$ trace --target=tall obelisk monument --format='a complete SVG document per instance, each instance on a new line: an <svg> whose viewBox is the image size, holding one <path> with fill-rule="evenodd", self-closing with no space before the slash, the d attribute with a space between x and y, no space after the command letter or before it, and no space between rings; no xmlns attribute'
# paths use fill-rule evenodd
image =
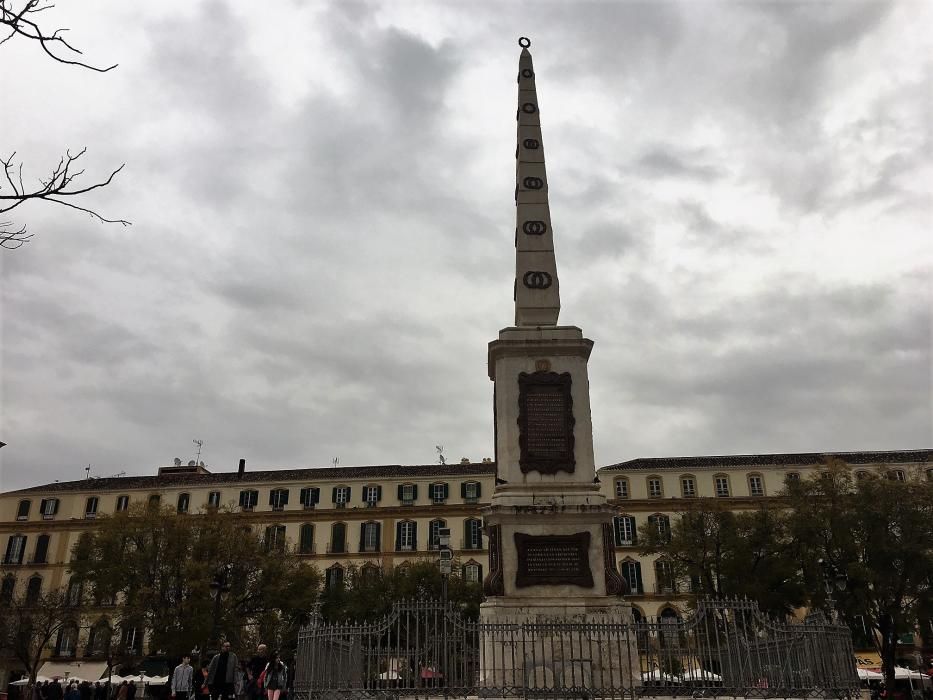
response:
<svg viewBox="0 0 933 700"><path fill-rule="evenodd" d="M503 329L488 348L488 372L495 385L497 487L483 514L490 543L490 571L484 583L487 599L480 613L484 622L590 621L629 620L630 608L619 598L624 585L616 567L610 525L613 512L596 484L587 365L593 344L578 327L558 325L560 298L535 73L527 39L522 38L518 78L516 177L516 226L515 325Z"/></svg>

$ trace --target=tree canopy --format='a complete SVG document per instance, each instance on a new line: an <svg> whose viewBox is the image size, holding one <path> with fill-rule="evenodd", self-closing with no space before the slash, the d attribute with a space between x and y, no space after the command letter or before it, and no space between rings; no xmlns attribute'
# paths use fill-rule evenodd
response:
<svg viewBox="0 0 933 700"><path fill-rule="evenodd" d="M175 656L196 647L212 647L221 636L240 648L255 641L250 635L257 631L262 640L276 647L291 646L301 622L317 600L320 578L315 568L286 551L283 546L268 546L254 529L235 513L212 509L200 515L178 515L172 508L137 505L124 512L100 518L94 531L86 534L75 547L71 569L74 580L83 582L93 602L117 600L122 625L141 625L151 632L150 648Z"/></svg>
<svg viewBox="0 0 933 700"><path fill-rule="evenodd" d="M3 611L0 615L0 650L5 650L23 664L29 675L30 684L34 684L38 670L44 660L44 652L63 627L73 621L72 615L74 610L65 592L61 590L55 589L41 593L34 594L28 591L2 602Z"/></svg>

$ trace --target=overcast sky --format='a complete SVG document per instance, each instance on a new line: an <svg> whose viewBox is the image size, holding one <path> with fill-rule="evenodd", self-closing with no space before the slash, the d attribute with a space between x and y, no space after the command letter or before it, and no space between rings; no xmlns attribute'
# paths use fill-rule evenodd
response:
<svg viewBox="0 0 933 700"><path fill-rule="evenodd" d="M928 448L931 444L931 66L931 3L622 3L280 2L64 0L42 17L50 26L65 26L91 63L120 65L106 75L52 63L33 45L13 39L0 47L0 150L23 157L25 178L37 178L68 148L88 147L84 165L93 179L126 162L113 185L82 201L133 226L103 225L69 209L31 203L15 213L36 237L17 252L2 252L2 490L93 475L154 473L156 466L194 458L193 438L204 440L202 458L212 470L230 470L244 456L250 468L435 462L439 444L449 460L493 456L492 387L486 372L486 346L512 319L517 36L532 37L562 296L561 323L579 325L595 343L590 372L597 465L646 456Z"/></svg>

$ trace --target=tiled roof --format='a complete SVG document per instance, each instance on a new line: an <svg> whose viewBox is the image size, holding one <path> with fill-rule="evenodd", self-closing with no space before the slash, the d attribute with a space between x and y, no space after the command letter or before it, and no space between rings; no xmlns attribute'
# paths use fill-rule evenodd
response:
<svg viewBox="0 0 933 700"><path fill-rule="evenodd" d="M467 465L458 463L445 465L387 465L344 467L307 468L246 471L240 479L237 472L194 474L189 473L84 479L40 485L6 493L85 491L112 491L124 489L149 489L156 490L180 486L201 486L235 484L253 484L259 482L280 482L291 481L314 482L326 481L331 482L353 479L415 478L472 477L496 474L496 463L472 463Z"/></svg>
<svg viewBox="0 0 933 700"><path fill-rule="evenodd" d="M800 453L780 454L730 455L662 458L639 458L603 467L600 471L656 470L671 469L748 467L753 466L811 466L826 463L827 458L837 458L849 464L902 463L924 462L933 460L933 449L917 450L852 452Z"/></svg>

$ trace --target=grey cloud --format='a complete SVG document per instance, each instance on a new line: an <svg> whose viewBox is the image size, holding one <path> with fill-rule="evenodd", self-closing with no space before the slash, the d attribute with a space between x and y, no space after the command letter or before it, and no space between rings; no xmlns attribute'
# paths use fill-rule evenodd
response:
<svg viewBox="0 0 933 700"><path fill-rule="evenodd" d="M689 161L702 158L702 153L675 153L669 148L662 146L655 146L646 152L636 161L635 166L640 172L648 176L657 177L683 177L704 180L712 179L722 176L721 170L713 166Z"/></svg>

